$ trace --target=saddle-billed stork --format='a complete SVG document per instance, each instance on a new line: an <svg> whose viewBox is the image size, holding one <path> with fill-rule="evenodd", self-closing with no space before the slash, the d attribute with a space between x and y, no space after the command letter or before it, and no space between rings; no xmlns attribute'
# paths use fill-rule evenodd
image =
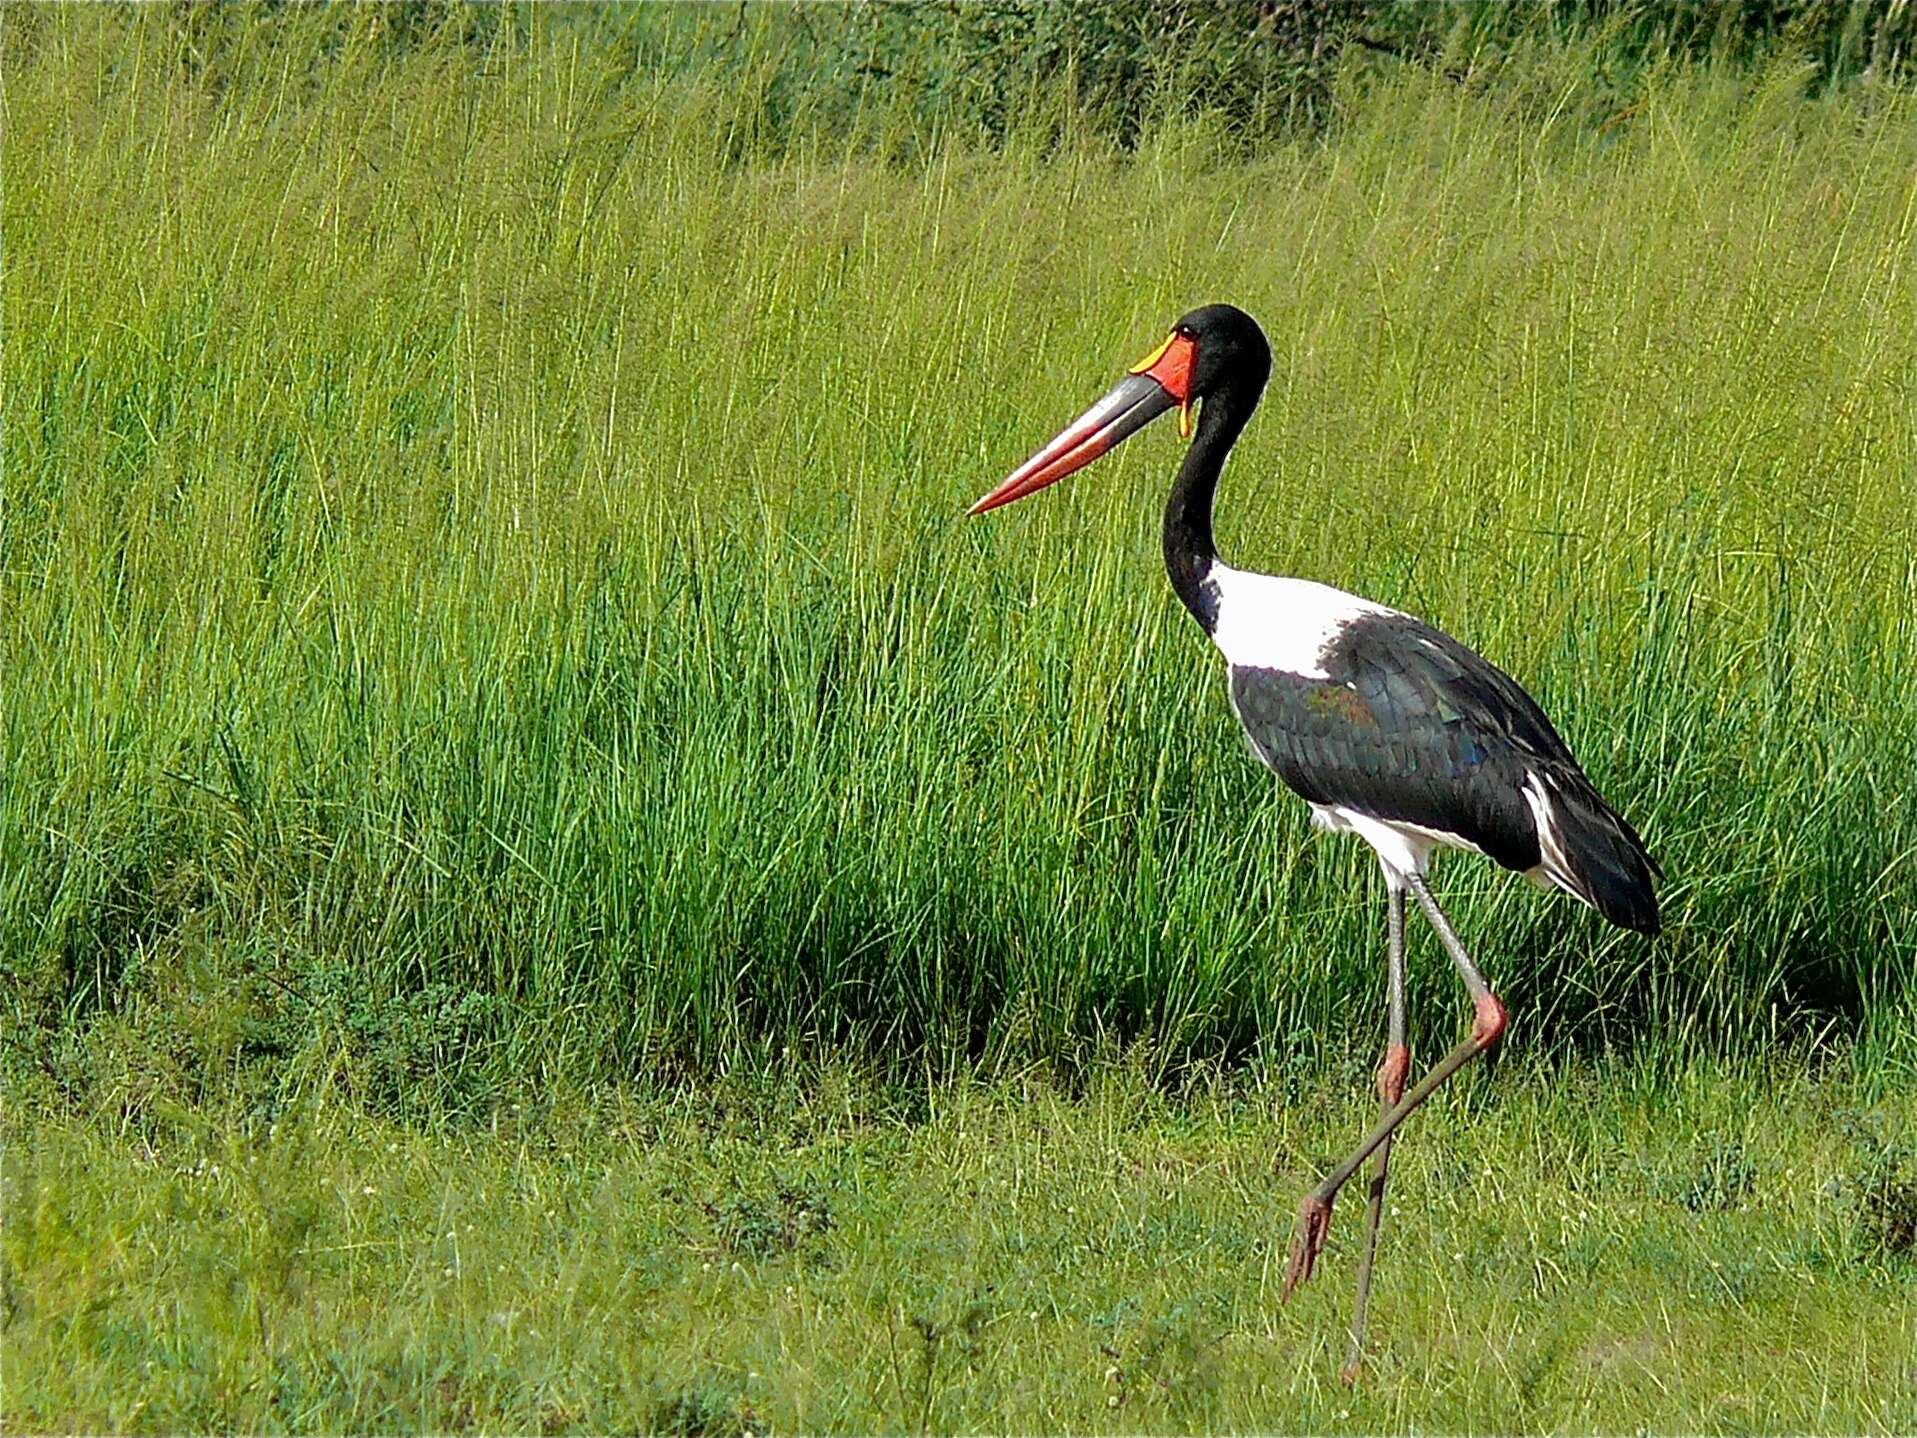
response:
<svg viewBox="0 0 1917 1438"><path fill-rule="evenodd" d="M1655 935L1660 922L1652 878L1662 875L1633 827L1605 802L1540 707L1511 677L1456 639L1403 612L1320 583L1241 571L1220 559L1213 539L1213 493L1229 452L1257 406L1271 370L1271 350L1258 324L1242 310L1222 303L1194 310L1108 394L971 508L977 515L1030 495L1080 469L1173 407L1190 444L1166 503L1162 544L1172 587L1227 660L1230 699L1256 756L1308 804L1320 826L1355 833L1375 850L1387 884L1387 1049L1378 1077L1382 1116L1354 1151L1306 1195L1293 1245L1283 1295L1309 1277L1325 1243L1335 1195L1375 1153L1345 1378L1354 1379L1360 1364L1392 1134L1452 1074L1499 1041L1507 1015L1426 882L1427 862L1439 846L1473 850L1544 885L1565 889L1617 925ZM1404 931L1406 891L1415 896L1475 1002L1473 1030L1409 1089L1404 1003Z"/></svg>

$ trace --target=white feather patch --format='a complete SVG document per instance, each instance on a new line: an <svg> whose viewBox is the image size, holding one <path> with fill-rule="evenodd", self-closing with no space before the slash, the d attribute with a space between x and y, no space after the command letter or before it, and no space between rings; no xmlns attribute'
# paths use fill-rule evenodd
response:
<svg viewBox="0 0 1917 1438"><path fill-rule="evenodd" d="M1306 580L1238 571L1221 562L1214 564L1206 579L1218 590L1217 618L1211 638L1232 665L1276 670L1306 678L1323 679L1329 676L1322 663L1323 650L1347 625L1360 618L1400 614L1396 610L1327 585Z"/></svg>
<svg viewBox="0 0 1917 1438"><path fill-rule="evenodd" d="M1534 771L1528 770L1522 792L1532 813L1539 843L1540 857L1539 869L1558 886L1586 903L1590 902L1570 863L1563 845L1563 838L1547 783Z"/></svg>
<svg viewBox="0 0 1917 1438"><path fill-rule="evenodd" d="M1314 822L1332 832L1353 832L1374 849L1387 872L1403 875L1424 875L1433 851L1440 846L1482 852L1477 845L1459 835L1403 821L1381 819L1363 814L1341 805L1311 804Z"/></svg>

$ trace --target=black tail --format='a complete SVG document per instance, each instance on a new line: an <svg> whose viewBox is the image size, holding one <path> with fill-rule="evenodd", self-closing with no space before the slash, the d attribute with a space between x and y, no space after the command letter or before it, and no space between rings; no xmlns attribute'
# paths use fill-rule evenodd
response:
<svg viewBox="0 0 1917 1438"><path fill-rule="evenodd" d="M1541 777L1545 803L1533 802L1543 866L1548 876L1599 911L1611 923L1650 935L1660 932L1660 918L1653 880L1663 878L1661 870L1630 823L1609 806L1582 771L1557 769Z"/></svg>

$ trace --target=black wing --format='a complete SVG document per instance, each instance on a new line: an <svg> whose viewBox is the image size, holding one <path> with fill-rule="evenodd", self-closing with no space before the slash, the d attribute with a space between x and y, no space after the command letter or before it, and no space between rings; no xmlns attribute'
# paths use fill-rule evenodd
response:
<svg viewBox="0 0 1917 1438"><path fill-rule="evenodd" d="M1508 868L1530 869L1541 861L1535 822L1523 788L1532 769L1578 767L1570 751L1542 711L1514 680L1467 647L1428 625L1401 615L1357 619L1341 631L1320 656L1327 677L1318 680L1276 670L1234 666L1231 675L1232 700L1255 750L1288 786L1312 803L1343 806L1373 817L1409 823L1465 839Z"/></svg>
<svg viewBox="0 0 1917 1438"><path fill-rule="evenodd" d="M1659 923L1652 878L1658 869L1633 828L1603 800L1545 714L1509 675L1445 633L1406 616L1376 616L1353 621L1321 653L1322 680L1271 669L1232 667L1232 702L1256 751L1287 785L1307 800L1457 836L1508 868L1524 871L1538 867L1618 924L1655 933ZM1546 815L1543 836L1527 786Z"/></svg>

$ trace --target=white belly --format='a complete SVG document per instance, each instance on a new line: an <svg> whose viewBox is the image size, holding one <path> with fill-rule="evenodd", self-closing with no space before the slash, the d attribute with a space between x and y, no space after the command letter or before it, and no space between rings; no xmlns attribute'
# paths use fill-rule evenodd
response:
<svg viewBox="0 0 1917 1438"><path fill-rule="evenodd" d="M1403 821L1382 819L1362 814L1340 805L1311 804L1314 822L1326 830L1354 832L1373 848L1390 878L1425 873L1432 853L1439 847L1457 848L1471 852L1482 852L1477 845L1459 835Z"/></svg>

